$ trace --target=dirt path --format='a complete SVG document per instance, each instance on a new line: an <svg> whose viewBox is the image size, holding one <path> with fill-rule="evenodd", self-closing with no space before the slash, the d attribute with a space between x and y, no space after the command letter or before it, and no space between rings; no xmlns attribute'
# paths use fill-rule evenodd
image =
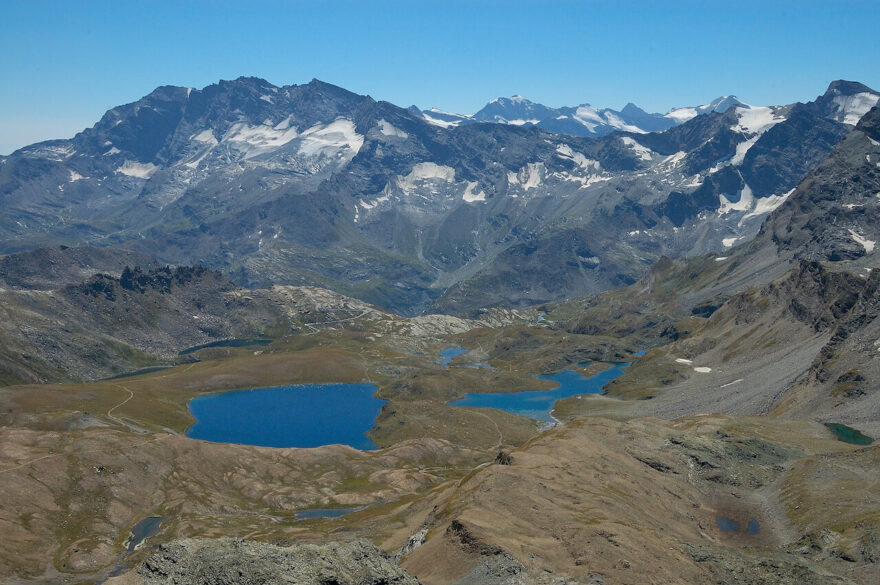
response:
<svg viewBox="0 0 880 585"><path fill-rule="evenodd" d="M107 411L107 417L109 418L118 424L131 428L129 425L113 415L112 412L118 408L122 406L132 399L134 396L133 392L125 386L114 384L115 387L119 388L128 392L129 396L119 403L112 407Z"/></svg>
<svg viewBox="0 0 880 585"><path fill-rule="evenodd" d="M495 428L497 432L499 437L497 446L500 448L504 442L503 438L503 434L500 429L496 422L492 418L485 414L480 412L475 412L475 414L478 414L489 420Z"/></svg>

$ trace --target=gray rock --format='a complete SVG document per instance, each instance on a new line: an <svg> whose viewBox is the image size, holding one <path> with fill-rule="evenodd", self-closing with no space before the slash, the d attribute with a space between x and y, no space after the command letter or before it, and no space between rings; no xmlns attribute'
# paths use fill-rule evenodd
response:
<svg viewBox="0 0 880 585"><path fill-rule="evenodd" d="M159 546L153 555L134 569L147 585L359 585L418 585L418 581L395 564L388 555L365 540L317 545L308 544L286 547L228 538L216 539L183 539Z"/></svg>

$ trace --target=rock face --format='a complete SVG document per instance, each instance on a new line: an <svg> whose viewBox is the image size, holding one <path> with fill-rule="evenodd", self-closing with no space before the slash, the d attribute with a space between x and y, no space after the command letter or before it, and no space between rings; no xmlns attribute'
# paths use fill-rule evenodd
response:
<svg viewBox="0 0 880 585"><path fill-rule="evenodd" d="M826 160L808 176L789 200L769 217L755 243L768 245L770 240L783 255L818 260L841 261L868 260L880 238L878 223L880 219L880 108L875 108L866 114L856 129L845 137Z"/></svg>
<svg viewBox="0 0 880 585"><path fill-rule="evenodd" d="M287 547L226 538L217 540L199 539L182 539L158 547L157 552L134 570L144 585L275 585L295 583L299 585L418 585L418 581L390 560L388 555L365 540L317 545L298 545Z"/></svg>

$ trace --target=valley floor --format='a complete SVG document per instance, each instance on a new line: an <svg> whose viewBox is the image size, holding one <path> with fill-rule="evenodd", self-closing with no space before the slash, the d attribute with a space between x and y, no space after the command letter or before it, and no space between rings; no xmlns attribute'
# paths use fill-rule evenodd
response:
<svg viewBox="0 0 880 585"><path fill-rule="evenodd" d="M247 549L255 555L295 554L288 545L367 538L387 552L402 551L394 560L425 585L484 583L871 583L880 549L880 484L876 480L880 448L844 444L819 422L750 415L770 408L763 388L708 394L686 376L679 391L648 400L608 397L575 397L559 403L554 414L567 422L542 432L540 423L501 411L445 406L465 392L541 388L534 373L584 360L584 352L620 352L600 339L537 326L512 325L433 336L401 330L378 337L375 322L367 332L324 325L314 334L260 347L205 348L196 355L201 361L142 375L86 384L13 386L0 389L0 487L3 491L0 569L13 583L92 582L134 567L109 583L165 583L158 573L144 570L170 555L195 568L225 557L209 543L158 544L185 538L234 537L281 546L277 549ZM185 404L202 392L294 383L373 381L387 402L370 434L381 449L367 452L336 445L307 449L277 449L196 441L181 435L192 421ZM636 359L632 373L665 360L691 372L692 380L714 379L722 389L742 372L712 365L712 373L692 372L700 365L677 362L673 349L664 346ZM129 554L123 554L131 526L150 516L163 518L158 534ZM359 508L339 518L297 520L296 511L338 507ZM438 364L440 349L460 345L473 349L447 366ZM824 339L817 338L791 354L798 366ZM734 532L721 531L718 518L734 520L743 528ZM461 367L490 359L494 369ZM727 415L696 414L703 409L732 411ZM760 528L756 535L744 530L753 520Z"/></svg>

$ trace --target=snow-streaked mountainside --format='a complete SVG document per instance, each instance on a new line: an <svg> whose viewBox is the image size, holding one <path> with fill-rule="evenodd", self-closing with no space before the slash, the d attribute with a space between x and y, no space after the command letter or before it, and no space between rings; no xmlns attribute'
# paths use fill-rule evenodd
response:
<svg viewBox="0 0 880 585"><path fill-rule="evenodd" d="M648 113L629 102L622 110L598 109L588 104L571 107L551 108L516 95L509 98L500 97L492 100L476 114L470 115L456 114L436 109L420 111L414 107L413 112L420 112L425 120L438 126L447 127L479 122L489 122L522 126L537 126L554 132L585 137L599 137L618 131L641 133L662 131L683 123L697 116L713 112L722 113L735 106L750 107L733 96L723 96L701 106L676 108L666 114Z"/></svg>
<svg viewBox="0 0 880 585"><path fill-rule="evenodd" d="M571 113L585 129L588 122L623 128L602 136L578 137L526 124L481 123L445 112L404 109L321 82L279 87L257 78L241 78L198 89L163 86L137 102L113 108L94 126L71 139L38 143L0 159L0 254L60 243L117 246L154 255L161 261L176 264L206 263L244 284L307 284L327 287L407 314L426 310L465 311L493 304L521 305L591 293L633 282L659 255L680 256L722 250L752 238L768 213L783 203L802 178L820 162L878 98L877 92L853 82L835 82L815 102L754 108L727 97L678 117L668 130L648 132L652 116L631 105L616 113L579 107ZM541 110L520 97L489 105L524 108L516 116L537 116Z"/></svg>

